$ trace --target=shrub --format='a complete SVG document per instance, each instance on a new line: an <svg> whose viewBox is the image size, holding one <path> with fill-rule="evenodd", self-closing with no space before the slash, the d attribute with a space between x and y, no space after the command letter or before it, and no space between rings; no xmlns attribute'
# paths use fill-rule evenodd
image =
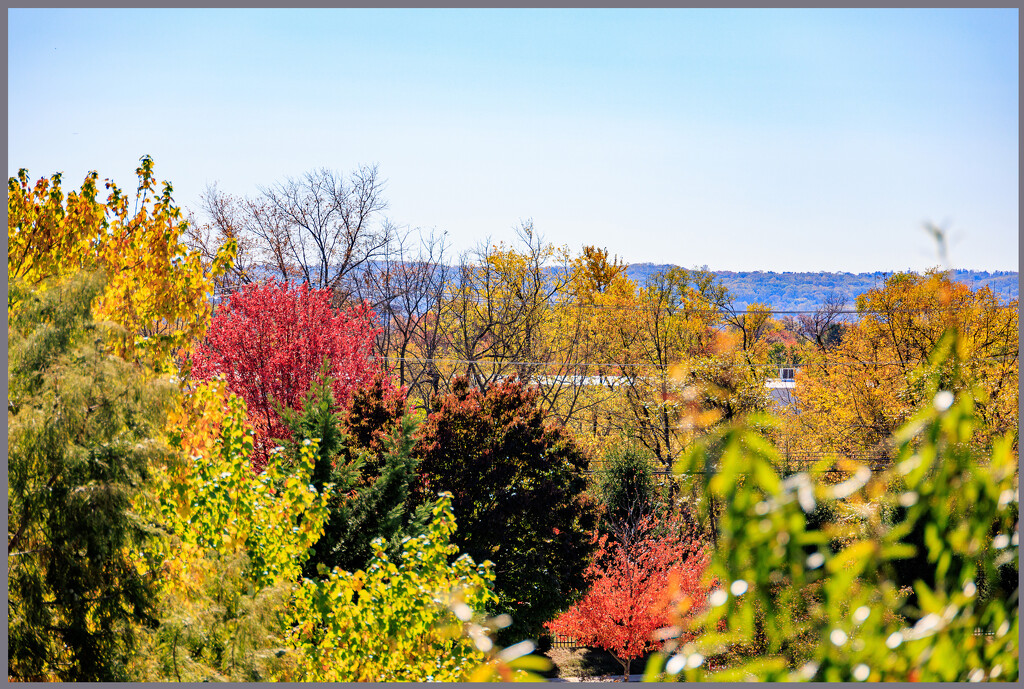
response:
<svg viewBox="0 0 1024 689"><path fill-rule="evenodd" d="M449 497L444 495L433 507L433 517L425 534L405 541L400 559L393 561L385 554L383 538L374 541L373 554L366 569L350 573L336 568L323 580L305 579L295 593L292 623L286 640L296 656L296 668L288 680L325 682L344 681L464 681L489 658L485 652L492 648L487 629L473 617L494 598L489 561L477 565L465 555L449 563L449 558L459 551L450 542L455 529Z"/></svg>
<svg viewBox="0 0 1024 689"><path fill-rule="evenodd" d="M635 529L641 520L663 509L663 496L654 476L655 464L650 452L642 446L630 442L613 446L606 451L600 470L595 474L594 491L597 501L601 508L601 529L607 533L620 534Z"/></svg>
<svg viewBox="0 0 1024 689"><path fill-rule="evenodd" d="M686 678L851 681L913 681L1016 680L1019 673L1017 576L1004 576L1018 561L1017 465L1014 433L1000 438L985 455L970 445L975 424L973 395L967 389L956 395L943 388L949 379L936 374L957 350L955 330L941 339L921 375L927 380L929 402L892 438L897 460L891 468L873 475L867 467L851 465L849 479L830 485L815 482L804 472L782 480L775 471L779 454L757 432L739 425L723 431L713 441L719 450L709 457L710 443L698 446L682 461L685 468L717 461L718 471L707 483L707 491L723 500L720 535L710 571L725 583L708 597L712 607L701 621L712 631L690 644L671 644L665 651L674 657L659 656L648 668L652 678L664 668L669 676ZM765 652L758 658L716 674L707 675L703 658L738 644L753 643L759 635ZM860 520L851 524L808 529L808 516L820 501L835 501L839 507L860 513ZM897 564L914 557L919 565L912 573ZM995 581L1008 589L985 591ZM808 637L812 640L808 658L803 650ZM827 544L838 541L843 545L833 551ZM976 628L991 636L977 636Z"/></svg>
<svg viewBox="0 0 1024 689"><path fill-rule="evenodd" d="M546 626L554 633L574 637L578 643L607 650L619 661L628 682L631 661L661 645L654 633L668 625L674 606L685 600L688 617L701 611L705 604L707 588L701 581L709 559L709 551L692 530L675 518L659 519L650 514L638 519L631 530L614 539L604 535L598 537L598 549L587 571L590 588L584 597Z"/></svg>

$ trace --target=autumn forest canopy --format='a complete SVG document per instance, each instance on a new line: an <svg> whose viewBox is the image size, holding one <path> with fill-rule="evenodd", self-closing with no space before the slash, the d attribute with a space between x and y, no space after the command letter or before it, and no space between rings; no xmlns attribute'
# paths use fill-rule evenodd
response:
<svg viewBox="0 0 1024 689"><path fill-rule="evenodd" d="M511 242L489 240L456 255L443 233L423 233L391 222L379 169L314 170L239 197L209 186L198 209L181 209L143 156L133 194L92 172L78 188L66 189L60 174L33 180L24 169L8 185L8 455L9 679L27 681L454 681L538 679L565 672L550 661L553 642L606 651L622 668L653 680L957 681L1018 679L1018 301L1009 277L944 269L875 275L870 284L843 277L795 278L623 263L613 247L555 245L524 221Z"/></svg>

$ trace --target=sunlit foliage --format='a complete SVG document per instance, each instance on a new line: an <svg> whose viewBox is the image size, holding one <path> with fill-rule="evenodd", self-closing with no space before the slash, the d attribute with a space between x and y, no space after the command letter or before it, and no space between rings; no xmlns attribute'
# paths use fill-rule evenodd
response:
<svg viewBox="0 0 1024 689"><path fill-rule="evenodd" d="M685 601L686 618L701 611L705 604L708 586L702 582L710 551L699 534L676 517L659 517L649 514L640 518L633 528L598 537L598 548L587 571L590 587L585 596L545 626L553 633L572 637L580 644L607 650L622 664L625 681L629 679L631 662L661 645L656 633L668 625L674 610Z"/></svg>
<svg viewBox="0 0 1024 689"><path fill-rule="evenodd" d="M997 437L1018 425L1018 318L1016 301L1003 305L988 287L973 291L967 284L950 280L948 274L934 270L924 275L896 274L887 279L882 287L866 292L857 299L858 320L845 326L840 343L826 352L809 351L797 381L800 415L792 421L794 443L806 450L855 458L892 458L886 442L891 434L908 420L927 399L927 381L922 375L923 365L948 328L958 329L955 349L936 372L946 389L955 393L974 388L976 422L972 442L985 449Z"/></svg>
<svg viewBox="0 0 1024 689"><path fill-rule="evenodd" d="M313 290L304 284L294 287L286 283L269 283L265 285L248 285L235 292L214 314L206 339L197 346L193 356L192 371L196 379L207 380L220 376L226 380L229 389L246 402L250 422L255 431L253 461L254 468L260 470L265 466L277 438L288 438L290 431L282 422L276 405L295 410L326 360L332 377L335 400L342 405L347 403L354 391L371 380L377 367L369 358L376 330L375 317L363 304L342 312L332 308L330 290Z"/></svg>
<svg viewBox="0 0 1024 689"><path fill-rule="evenodd" d="M186 226L172 197L172 187L166 181L158 192L152 159L145 155L136 171L139 183L133 203L112 181L106 180L107 201L97 201L97 173L91 171L79 190L64 194L60 172L31 185L27 169L8 181L8 278L39 287L85 270L103 272L107 279L103 292L96 298L95 317L117 323L122 329L109 335L117 353L128 359L138 358L154 367L173 371L174 355L203 335L209 320L208 298L213 288L213 279L227 270L233 259L236 244L229 240L218 248L207 264L182 241ZM16 292L9 292L8 310L19 309Z"/></svg>
<svg viewBox="0 0 1024 689"><path fill-rule="evenodd" d="M896 461L890 469L873 474L866 466L850 467L851 478L830 486L803 472L784 479L776 473L778 454L753 428L736 425L713 436L689 453L681 467L717 466L706 489L722 500L720 531L710 572L724 583L708 597L712 608L702 621L709 631L699 640L669 648L672 658L661 658L648 669L651 677L662 671L687 678L850 681L883 680L957 681L1018 678L1018 467L1011 434L993 440L991 450L981 453L970 442L978 421L973 391L945 371L963 345L954 330L940 338L923 374L926 404L894 435ZM704 660L736 645L756 642L762 649L758 656L709 676ZM808 526L808 514L824 501L834 501L860 519L815 527ZM920 564L909 577L899 562L915 556Z"/></svg>
<svg viewBox="0 0 1024 689"><path fill-rule="evenodd" d="M335 569L322 580L306 579L295 593L292 624L287 641L299 654L294 679L303 681L463 681L488 658L484 652L493 647L483 627L472 621L473 610L481 610L493 600L491 563L475 564L467 555L448 562L459 550L450 542L456 530L449 497L442 497L432 509L433 517L425 533L404 542L401 557L394 562L385 554L383 538L373 542L373 554L366 569L351 572Z"/></svg>
<svg viewBox="0 0 1024 689"><path fill-rule="evenodd" d="M281 454L274 451L265 471L257 475L251 471L252 434L243 401L227 392L224 382L200 384L171 419L171 441L177 452L173 460L154 467L151 491L138 501L137 510L164 536L150 547L158 562L160 630L149 639L150 653L139 659L141 676L151 679L252 681L265 678L281 664L274 653L282 647L284 630L278 620L310 550L323 532L331 486L318 491L310 484L317 447L314 441L303 443L296 462L285 465Z"/></svg>

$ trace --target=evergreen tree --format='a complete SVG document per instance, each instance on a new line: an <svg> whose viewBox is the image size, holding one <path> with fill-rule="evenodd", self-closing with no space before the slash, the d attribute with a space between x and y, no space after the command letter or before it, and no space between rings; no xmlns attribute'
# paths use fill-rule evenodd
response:
<svg viewBox="0 0 1024 689"><path fill-rule="evenodd" d="M661 488L655 481L653 457L647 449L635 443L623 443L612 447L605 453L604 462L600 470L596 473L594 491L598 502L602 509L599 526L603 532L619 537L632 532L642 519L654 515L664 506Z"/></svg>
<svg viewBox="0 0 1024 689"><path fill-rule="evenodd" d="M357 489L353 498L341 503L331 517L337 535L329 564L350 571L365 568L373 555L372 541L378 537L385 539L387 555L396 559L401 552L403 539L423 534L429 519L431 505L425 504L414 510L410 508L409 493L416 479L419 461L412 453L416 423L410 416L402 417L400 425L384 438L382 451L377 455L377 462L381 467L381 474Z"/></svg>
<svg viewBox="0 0 1024 689"><path fill-rule="evenodd" d="M129 511L132 496L147 476L147 466L166 446L157 441L173 391L171 383L113 355L106 344L113 325L94 321L90 306L106 285L99 276L83 274L36 292L19 283L8 284L21 306L9 315L8 374L9 385L8 454L9 677L26 680L103 681L127 679L126 664L135 646L138 625L154 625L152 583L143 571L155 571L154 563L139 560L127 554L145 541L148 533Z"/></svg>
<svg viewBox="0 0 1024 689"><path fill-rule="evenodd" d="M379 433L365 433L374 440L369 447L360 446L358 434L351 431L352 413L342 414L335 401L332 381L325 364L319 376L313 380L303 401L301 411L278 407L283 423L291 431L292 439L280 441L294 454L305 439L319 438L319 447L313 474L313 484L319 493L325 484L332 483L335 489L324 534L313 547L313 553L304 568L304 576L311 577L317 573L320 565L352 571L365 567L373 553L370 542L381 536L388 544L389 555L398 556L404 536L420 534L425 526L428 513L425 509L412 514L406 507L410 487L416 475L418 461L411 454L415 422L410 416L400 417L400 423ZM374 385L361 398L385 390L379 385Z"/></svg>

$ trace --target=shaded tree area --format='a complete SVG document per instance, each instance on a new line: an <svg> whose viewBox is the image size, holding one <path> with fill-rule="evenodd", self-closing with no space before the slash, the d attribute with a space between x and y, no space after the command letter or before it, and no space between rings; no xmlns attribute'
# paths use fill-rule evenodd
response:
<svg viewBox="0 0 1024 689"><path fill-rule="evenodd" d="M303 571L305 577L314 578L325 569L337 567L349 571L364 570L374 551L371 542L379 538L384 540L386 550L393 559L400 554L403 539L423 533L430 516L425 508L411 513L407 506L410 489L416 480L418 460L411 454L416 421L410 416L383 417L361 412L382 410L387 403L382 386L361 389L356 395L358 404L344 413L334 399L332 380L325 367L311 385L299 409L282 409L283 424L291 431L290 439L280 441L295 462L304 444L315 439L318 448L311 480L315 489L322 492L329 485L332 491L324 533L314 545Z"/></svg>
<svg viewBox="0 0 1024 689"><path fill-rule="evenodd" d="M8 284L21 306L9 317L9 382L8 449L9 677L34 681L124 681L131 678L127 668L141 627L156 626L154 561L138 562L128 552L143 545L150 535L132 514L131 501L148 474L149 463L169 450L158 438L174 391L168 379L155 377L114 355L104 343L112 324L95 321L90 304L107 286L102 276L82 274L39 291L27 291L22 283Z"/></svg>
<svg viewBox="0 0 1024 689"><path fill-rule="evenodd" d="M596 511L585 495L585 457L559 426L547 421L537 403L537 393L511 378L480 392L463 379L457 379L452 394L436 398L432 410L420 427L413 453L420 458L420 479L414 498L419 503L441 489L453 493L452 507L459 526L453 542L477 561L494 560L495 587L499 609L511 613L512 625L503 633L506 638L540 637L543 623L584 592L584 574L593 546L590 535L596 524Z"/></svg>

